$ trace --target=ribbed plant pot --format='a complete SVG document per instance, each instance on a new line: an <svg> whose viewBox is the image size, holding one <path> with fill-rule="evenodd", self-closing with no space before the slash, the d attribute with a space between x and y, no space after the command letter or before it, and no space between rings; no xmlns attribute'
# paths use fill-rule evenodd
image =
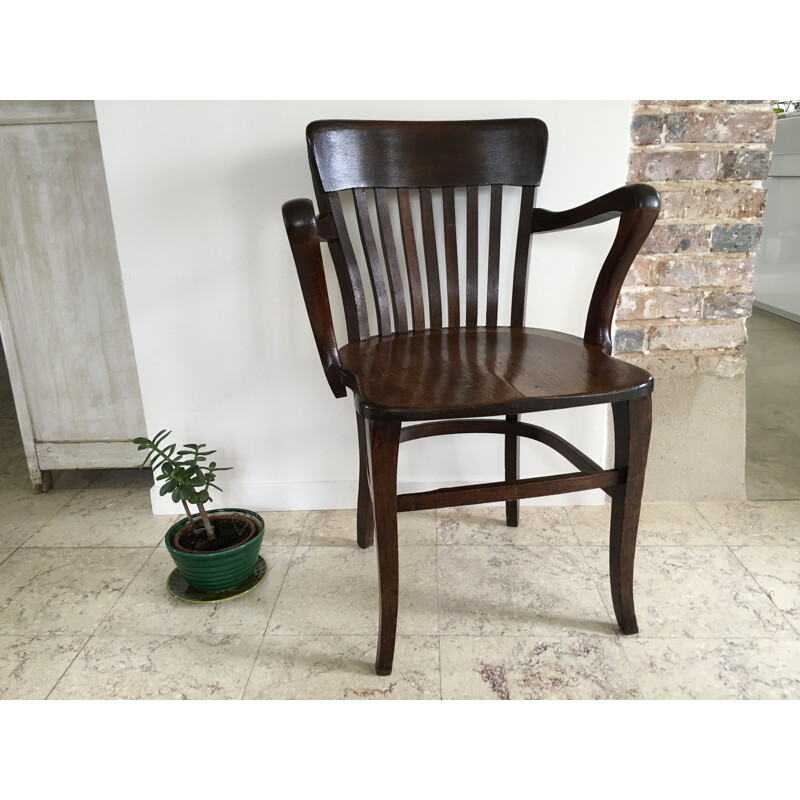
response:
<svg viewBox="0 0 800 800"><path fill-rule="evenodd" d="M213 510L208 512L213 521L214 516L235 514L246 517L256 523L257 533L252 539L238 546L217 552L191 553L178 550L173 546L174 536L190 522L186 517L171 526L165 537L165 544L179 571L189 585L204 592L221 592L229 590L244 582L251 574L255 568L264 534L264 521L257 513L243 509L227 508ZM192 519L198 519L200 515L194 515Z"/></svg>

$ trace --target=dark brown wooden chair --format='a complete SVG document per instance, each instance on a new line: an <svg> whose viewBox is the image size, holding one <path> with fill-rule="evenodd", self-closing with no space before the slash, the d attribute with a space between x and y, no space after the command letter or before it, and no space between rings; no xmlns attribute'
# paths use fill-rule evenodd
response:
<svg viewBox="0 0 800 800"><path fill-rule="evenodd" d="M637 633L633 594L634 553L651 425L652 377L644 370L612 357L611 325L618 294L630 266L658 215L660 200L654 188L639 184L625 186L571 210L555 212L534 208L535 190L540 183L547 145L547 126L536 118L444 122L316 121L307 127L307 144L319 215L308 198L284 203L283 214L309 319L326 378L336 398L354 394L360 453L357 541L362 548L377 542L381 618L375 672L390 675L393 661L398 603L398 512L505 500L508 526L518 525L519 499L598 488L611 497L610 580L615 616L624 634ZM593 288L583 338L524 325L531 234L589 225L619 217L618 231ZM470 432L493 433L505 436L505 480L493 483L397 495L398 444L423 437ZM606 470L556 434L518 419L522 413L611 403L615 438L614 467ZM546 477L519 479L519 437L537 440L559 452L578 471ZM341 293L348 343L338 348L329 304L321 245L327 243ZM501 239L509 232L507 208L512 197L516 207L511 225L514 248L510 297L501 304ZM509 325L497 323L510 306ZM479 287L485 287L485 300L479 301ZM488 209L488 224L478 212Z"/></svg>

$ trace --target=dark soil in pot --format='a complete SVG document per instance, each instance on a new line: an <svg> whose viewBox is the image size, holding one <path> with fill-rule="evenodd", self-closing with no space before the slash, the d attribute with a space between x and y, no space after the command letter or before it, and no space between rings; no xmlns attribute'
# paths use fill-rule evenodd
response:
<svg viewBox="0 0 800 800"><path fill-rule="evenodd" d="M184 552L194 552L201 553L218 552L240 546L254 537L257 532L257 527L254 521L240 516L232 515L228 516L214 515L212 521L215 537L210 541L201 522L197 519L195 526L187 525L175 534L172 544L177 549Z"/></svg>

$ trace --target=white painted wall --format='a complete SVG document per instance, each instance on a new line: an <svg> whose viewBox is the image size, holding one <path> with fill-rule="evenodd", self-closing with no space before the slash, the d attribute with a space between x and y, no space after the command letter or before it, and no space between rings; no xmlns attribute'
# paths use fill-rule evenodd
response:
<svg viewBox="0 0 800 800"><path fill-rule="evenodd" d="M326 384L314 346L281 217L282 202L297 197L313 197L304 137L306 123L319 118L452 119L540 116L549 126L551 143L538 205L558 210L579 204L625 183L630 101L185 101L97 101L96 107L148 433L171 427L181 442L202 440L217 449L220 462L235 469L219 475L224 494L215 497L216 505L245 506L256 510L355 507L358 447L352 400L334 400ZM534 238L527 323L582 334L585 310L596 273L613 236L614 225ZM418 441L401 447L399 481L429 485L497 479L502 475L502 438L473 436ZM603 407L535 415L600 461L606 454L606 419ZM561 470L565 462L533 443L522 444L522 470L526 476ZM600 492L545 499L551 503L602 502ZM153 493L154 513L175 513L175 506Z"/></svg>

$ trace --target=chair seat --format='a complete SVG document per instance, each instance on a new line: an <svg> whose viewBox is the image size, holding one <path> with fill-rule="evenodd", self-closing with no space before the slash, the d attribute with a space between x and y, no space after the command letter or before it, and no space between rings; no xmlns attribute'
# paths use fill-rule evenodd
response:
<svg viewBox="0 0 800 800"><path fill-rule="evenodd" d="M371 419L430 420L520 413L636 399L652 392L653 380L647 371L605 354L599 347L585 344L583 339L564 333L534 328L483 328L479 327L418 331L349 343L339 350L344 383L354 392L359 413Z"/></svg>

